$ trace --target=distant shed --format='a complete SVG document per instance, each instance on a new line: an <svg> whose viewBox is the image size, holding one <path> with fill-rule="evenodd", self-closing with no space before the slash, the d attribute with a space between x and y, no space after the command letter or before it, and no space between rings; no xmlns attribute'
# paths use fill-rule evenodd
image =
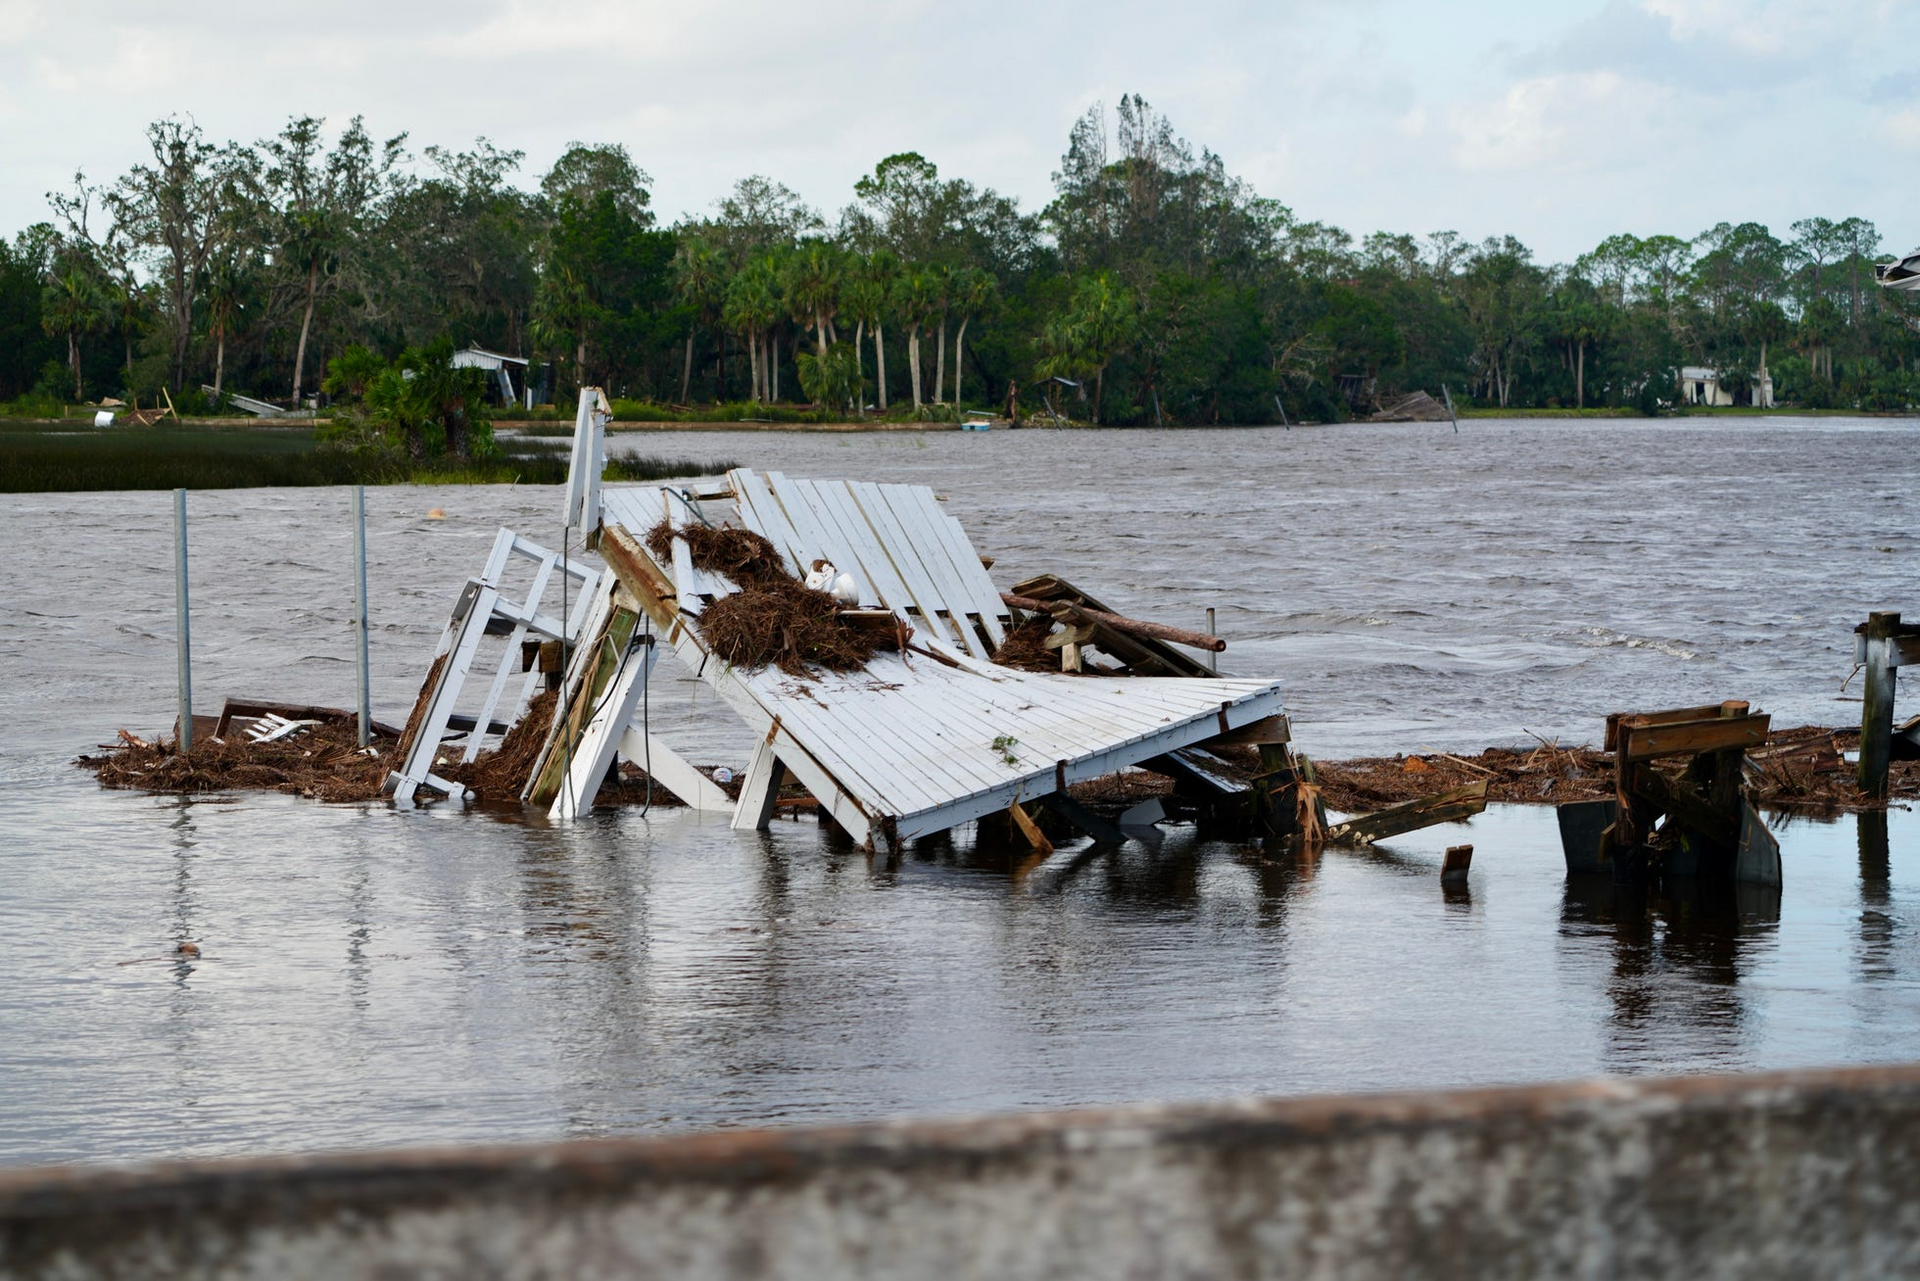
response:
<svg viewBox="0 0 1920 1281"><path fill-rule="evenodd" d="M450 363L455 368L478 368L492 374L502 397L502 403L508 405L524 403L525 407L531 409L534 397L533 387L529 377L530 365L528 359L491 351L475 347L470 347L454 353Z"/></svg>

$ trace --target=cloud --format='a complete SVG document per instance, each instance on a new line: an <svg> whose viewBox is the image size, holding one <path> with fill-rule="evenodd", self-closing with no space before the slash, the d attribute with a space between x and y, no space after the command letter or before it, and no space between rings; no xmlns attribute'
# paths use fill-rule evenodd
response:
<svg viewBox="0 0 1920 1281"><path fill-rule="evenodd" d="M580 0L562 9L540 0L205 0L159 9L148 0L0 0L0 41L11 74L0 80L0 145L12 181L0 189L0 233L47 216L41 192L66 185L76 167L107 181L144 157L143 127L156 116L190 113L211 138L250 140L277 133L291 114L325 115L334 130L359 113L372 133L461 148L479 134L528 155L517 180L530 187L570 140L621 142L655 179L654 207L664 219L703 212L740 177L758 171L785 182L831 218L881 156L916 149L955 175L1043 207L1070 125L1091 104L1139 91L1193 143L1305 218L1338 222L1356 233L1450 225L1473 237L1512 231L1548 257L1575 255L1608 230L1688 230L1727 218L1785 222L1839 203L1893 226L1910 204L1873 150L1910 144L1920 79L1887 53L1920 43L1920 4L1875 0L1582 0L1573 6L1502 0L1444 7L1412 0L1195 0L1177 14L1159 0L1109 0L1100 7L979 0L969 7L918 0L710 0ZM1751 158L1734 181L1714 167L1735 154Z"/></svg>
<svg viewBox="0 0 1920 1281"><path fill-rule="evenodd" d="M1880 133L1887 143L1900 150L1912 153L1920 153L1920 106L1911 106L1884 116L1880 123Z"/></svg>
<svg viewBox="0 0 1920 1281"><path fill-rule="evenodd" d="M1453 161L1463 172L1512 171L1551 171L1562 174L1596 169L1631 156L1648 146L1657 132L1654 121L1669 93L1654 85L1629 81L1612 72L1588 72L1537 77L1520 81L1494 99L1458 103L1446 113Z"/></svg>

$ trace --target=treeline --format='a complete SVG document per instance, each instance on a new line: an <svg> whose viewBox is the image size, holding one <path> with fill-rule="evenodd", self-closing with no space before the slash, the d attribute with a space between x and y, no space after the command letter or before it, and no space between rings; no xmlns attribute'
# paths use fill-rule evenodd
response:
<svg viewBox="0 0 1920 1281"><path fill-rule="evenodd" d="M480 140L464 152L372 137L357 117L333 142L310 116L257 143L212 142L189 120L150 125L151 159L114 180L51 194L51 217L0 246L0 400L171 394L183 409L206 403L201 385L287 402L318 395L327 365L361 347L386 360L451 340L550 362L559 401L584 382L654 403L809 401L829 411L939 417L961 405L1002 405L1013 382L1029 415L1050 399L1062 415L1109 424L1272 422L1279 398L1295 418L1342 418L1401 392L1441 388L1488 406L1655 406L1675 399L1679 367L1708 365L1740 396L1765 372L1783 403L1885 409L1920 402L1920 300L1873 287L1882 236L1867 220L1807 218L1778 236L1762 225L1722 223L1694 237L1614 235L1571 264L1543 265L1516 239L1377 233L1360 240L1256 193L1134 95L1075 124L1046 208L1033 212L909 153L883 159L831 219L767 177L747 177L707 215L663 228L650 207L649 178L620 144L574 144L530 190L515 183L523 156Z"/></svg>

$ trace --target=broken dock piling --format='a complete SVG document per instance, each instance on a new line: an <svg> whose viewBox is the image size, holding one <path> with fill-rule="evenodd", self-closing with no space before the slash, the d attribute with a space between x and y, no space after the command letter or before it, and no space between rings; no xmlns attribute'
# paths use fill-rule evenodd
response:
<svg viewBox="0 0 1920 1281"><path fill-rule="evenodd" d="M1864 669L1865 682L1857 779L1861 790L1871 797L1885 798L1889 787L1889 770L1894 748L1894 708L1897 668L1920 662L1920 623L1903 623L1899 612L1874 612L1856 631L1854 661Z"/></svg>

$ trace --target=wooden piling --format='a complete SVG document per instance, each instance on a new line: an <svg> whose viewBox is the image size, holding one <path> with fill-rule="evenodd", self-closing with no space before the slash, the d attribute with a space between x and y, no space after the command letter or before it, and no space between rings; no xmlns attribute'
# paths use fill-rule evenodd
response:
<svg viewBox="0 0 1920 1281"><path fill-rule="evenodd" d="M1896 612L1875 612L1870 614L1864 632L1864 655L1865 685L1857 779L1861 790L1870 796L1885 797L1888 789L1896 677L1892 640L1900 630L1900 614Z"/></svg>

